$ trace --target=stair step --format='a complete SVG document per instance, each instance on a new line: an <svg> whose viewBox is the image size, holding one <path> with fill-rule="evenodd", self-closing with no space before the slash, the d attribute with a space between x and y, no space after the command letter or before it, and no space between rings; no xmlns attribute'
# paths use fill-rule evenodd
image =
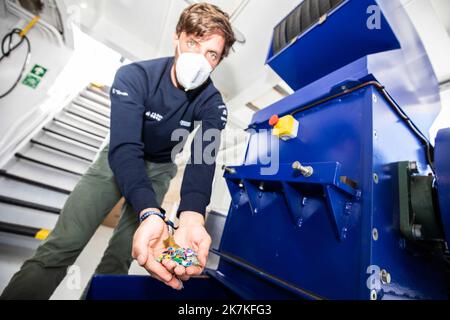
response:
<svg viewBox="0 0 450 320"><path fill-rule="evenodd" d="M1 171L0 169L0 176L8 179L20 182L22 182L29 185L35 186L60 193L68 195L72 192L69 190L64 189L51 185L47 184L41 181L36 181L32 180L9 173L2 169Z"/></svg>
<svg viewBox="0 0 450 320"><path fill-rule="evenodd" d="M65 109L65 112L76 117L78 117L89 122L97 125L101 127L105 128L109 130L109 126L110 122L109 118L79 106L75 104L71 105Z"/></svg>
<svg viewBox="0 0 450 320"><path fill-rule="evenodd" d="M17 199L28 202L33 203L38 203L48 207L53 207L59 210L63 208L64 204L68 197L68 194L55 191L42 187L26 183L22 181L19 181L2 176L0 176L0 196Z"/></svg>
<svg viewBox="0 0 450 320"><path fill-rule="evenodd" d="M54 150L59 151L90 162L94 160L97 153L94 149L70 140L62 138L47 132L43 132L38 136L30 141L33 143L41 145Z"/></svg>
<svg viewBox="0 0 450 320"><path fill-rule="evenodd" d="M84 160L79 159L51 149L37 145L31 144L21 150L16 156L29 161L35 161L47 165L53 166L57 168L60 168L68 172L72 172L76 174L83 175L87 170L91 164L91 162Z"/></svg>
<svg viewBox="0 0 450 320"><path fill-rule="evenodd" d="M38 228L15 224L3 222L0 221L0 232L8 233L35 238L39 240L45 240L49 234L50 230L41 228Z"/></svg>
<svg viewBox="0 0 450 320"><path fill-rule="evenodd" d="M7 223L26 226L38 228L43 228L52 230L55 226L59 216L53 213L43 211L14 205L0 202L0 220L5 223Z"/></svg>
<svg viewBox="0 0 450 320"><path fill-rule="evenodd" d="M92 111L100 114L108 118L110 118L110 113L111 113L110 109L102 105L87 99L80 96L76 97L73 102L74 103Z"/></svg>
<svg viewBox="0 0 450 320"><path fill-rule="evenodd" d="M94 102L102 105L108 108L110 108L110 99L107 98L94 92L90 89L87 89L80 93L80 96L86 99L90 100Z"/></svg>
<svg viewBox="0 0 450 320"><path fill-rule="evenodd" d="M7 173L17 177L52 186L65 190L72 191L76 184L77 184L81 176L73 174L28 161L15 158L5 167Z"/></svg>
<svg viewBox="0 0 450 320"><path fill-rule="evenodd" d="M84 132L65 125L57 122L53 122L46 127L42 130L59 136L85 145L97 149L99 149L102 144L102 139Z"/></svg>
<svg viewBox="0 0 450 320"><path fill-rule="evenodd" d="M108 88L104 88L106 89L106 93L104 90L90 86L87 86L86 89L86 91L93 93L100 96L100 97L104 98L108 100L110 99L109 92L110 89Z"/></svg>
<svg viewBox="0 0 450 320"><path fill-rule="evenodd" d="M93 119L84 113L75 110L71 110L66 108L65 110L64 108L64 113L61 115L64 115L74 120L79 121L86 124L91 126L92 127L96 130L100 129L106 131L105 134L109 131L109 127L104 124L103 123ZM102 135L101 133L98 134Z"/></svg>
<svg viewBox="0 0 450 320"><path fill-rule="evenodd" d="M8 197L6 196L0 195L0 203L3 203L17 206L46 212L55 214L59 214L61 210L61 209L49 206L44 205L39 203L27 201L15 198Z"/></svg>
<svg viewBox="0 0 450 320"><path fill-rule="evenodd" d="M94 124L76 116L68 114L64 112L55 117L54 121L61 123L72 128L80 130L97 137L97 138L104 139L108 133L108 129Z"/></svg>

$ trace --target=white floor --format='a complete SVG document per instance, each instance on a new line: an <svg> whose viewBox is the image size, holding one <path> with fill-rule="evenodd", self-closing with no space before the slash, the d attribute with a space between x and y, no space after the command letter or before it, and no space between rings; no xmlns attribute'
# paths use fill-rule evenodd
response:
<svg viewBox="0 0 450 320"><path fill-rule="evenodd" d="M114 229L100 226L73 266L69 268L68 274L57 289L51 298L54 300L73 300L79 299L83 291L101 258ZM0 293L4 289L15 272L17 272L24 261L32 256L34 252L39 245L40 241L30 238L3 233L0 233ZM136 274L145 275L148 273L133 261L129 274Z"/></svg>

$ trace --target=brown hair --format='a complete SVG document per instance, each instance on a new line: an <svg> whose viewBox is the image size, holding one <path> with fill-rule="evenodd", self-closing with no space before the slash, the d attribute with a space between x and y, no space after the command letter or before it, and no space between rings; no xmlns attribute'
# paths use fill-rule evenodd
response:
<svg viewBox="0 0 450 320"><path fill-rule="evenodd" d="M225 42L222 58L228 56L230 50L236 40L231 24L229 20L229 15L221 10L220 8L214 5L206 3L200 3L191 5L184 10L181 15L176 28L176 32L178 36L183 32L200 37L213 34L217 32L221 33L224 36Z"/></svg>

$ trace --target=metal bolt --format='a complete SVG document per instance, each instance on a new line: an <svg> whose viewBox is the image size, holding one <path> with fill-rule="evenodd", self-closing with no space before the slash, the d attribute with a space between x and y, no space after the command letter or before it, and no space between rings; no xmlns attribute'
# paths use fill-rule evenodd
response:
<svg viewBox="0 0 450 320"><path fill-rule="evenodd" d="M377 300L377 291L375 290L371 290L370 297L371 300Z"/></svg>
<svg viewBox="0 0 450 320"><path fill-rule="evenodd" d="M390 284L391 282L391 278L390 273L389 273L384 269L383 268L380 272L380 278L383 284Z"/></svg>
<svg viewBox="0 0 450 320"><path fill-rule="evenodd" d="M302 164L298 161L297 161L292 164L292 168L297 171L301 171L300 172L304 177L308 177L312 176L314 171L312 167L310 166L302 166Z"/></svg>
<svg viewBox="0 0 450 320"><path fill-rule="evenodd" d="M299 228L302 227L303 223L303 219L301 218L300 217L297 221L297 225Z"/></svg>
<svg viewBox="0 0 450 320"><path fill-rule="evenodd" d="M373 135L374 133L374 138L377 138L378 136L378 134L376 130L375 129Z"/></svg>
<svg viewBox="0 0 450 320"><path fill-rule="evenodd" d="M230 174L236 174L236 170L233 168L228 168L227 166L223 165L222 168L223 170Z"/></svg>
<svg viewBox="0 0 450 320"><path fill-rule="evenodd" d="M264 191L264 182L261 182L259 185L259 190Z"/></svg>
<svg viewBox="0 0 450 320"><path fill-rule="evenodd" d="M351 215L352 211L352 209L353 203L348 201L345 203L344 214L347 215Z"/></svg>
<svg viewBox="0 0 450 320"><path fill-rule="evenodd" d="M307 202L308 202L308 198L304 197L302 200L302 206L306 206Z"/></svg>
<svg viewBox="0 0 450 320"><path fill-rule="evenodd" d="M376 103L378 101L378 97L374 94L372 95L373 101L374 102Z"/></svg>
<svg viewBox="0 0 450 320"><path fill-rule="evenodd" d="M379 236L378 231L376 228L373 228L372 233L372 237L374 241L377 241Z"/></svg>
<svg viewBox="0 0 450 320"><path fill-rule="evenodd" d="M244 188L244 185L242 181L240 183L239 181L239 186L240 188Z"/></svg>
<svg viewBox="0 0 450 320"><path fill-rule="evenodd" d="M375 173L374 172L373 177L375 184L378 184L379 182L379 178L377 174Z"/></svg>

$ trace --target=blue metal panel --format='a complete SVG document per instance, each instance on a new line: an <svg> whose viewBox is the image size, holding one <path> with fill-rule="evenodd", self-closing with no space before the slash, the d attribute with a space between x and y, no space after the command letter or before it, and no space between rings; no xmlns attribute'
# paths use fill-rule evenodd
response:
<svg viewBox="0 0 450 320"><path fill-rule="evenodd" d="M369 77L375 78L386 87L390 94L426 136L441 107L438 81L426 51L418 34L408 15L399 0L350 0L334 11L324 23L314 26L296 41L274 56L269 52L267 63L294 89L299 103L309 99L313 92L311 83L322 78L313 85L317 91L314 99L330 91L336 85L351 80L365 81ZM367 9L375 4L379 6L381 29L369 29L366 24L373 11ZM284 111L276 104L254 116L252 123L267 121L272 114ZM361 63L353 63L359 59ZM334 81L331 81L330 72Z"/></svg>
<svg viewBox="0 0 450 320"><path fill-rule="evenodd" d="M248 152L244 166L235 168L236 174L226 174L233 200L222 237L220 252L239 259L243 264L252 266L275 279L282 279L284 283L319 297L335 299L368 299L371 291L367 284L369 267L385 269L391 274L392 283L383 285L378 289L378 297L419 298L447 298L445 277L442 266L427 257L417 253L413 255L399 233L395 196L397 180L392 171L393 163L406 160L418 162L421 173L427 173L428 168L420 142L392 110L381 94L374 87L367 87L295 115L300 124L298 138L279 142L279 156L273 158L279 160L279 171L275 176L258 175L263 164L257 159L263 155L276 153L271 144L259 143L263 140L270 140L270 132L263 123L257 126L250 138ZM309 200L317 204L316 209L301 226L293 221L285 191L273 182L292 182L293 178L285 172L296 160L309 165L330 162L339 163L339 174L355 180L362 195L360 200L353 199L349 207L347 202L337 201L327 191L327 186L333 186L327 178L333 175L320 172L310 181L302 177L300 183L301 196L307 201L293 200L298 205L307 205ZM348 215L346 238L336 234L336 219L329 202ZM258 186L261 181L269 183L264 190L254 190L247 192L245 182L240 189L237 181L251 180L253 186ZM286 112L291 112L299 106L294 99L286 99L276 104ZM230 270L230 261L219 265L218 271L228 277L241 277L236 270ZM254 212L256 197L265 198L264 205ZM373 228L378 229L378 240L372 237ZM261 272L254 272L254 278L261 277ZM374 173L378 178L375 184Z"/></svg>
<svg viewBox="0 0 450 320"><path fill-rule="evenodd" d="M433 259L429 254L420 250L414 245L404 240L400 233L400 228L398 202L398 183L396 174L397 168L395 163L402 161L417 161L419 174L424 175L430 173L425 157L425 153L418 140L405 126L388 106L380 95L374 93L373 114L373 172L378 178L378 183L373 183L371 220L372 228L378 229L378 240L371 243L371 264L387 271L391 274L392 283L388 285L383 285L381 295L393 296L417 299L447 299L447 281L444 268L439 259ZM363 238L371 239L371 229L367 229Z"/></svg>
<svg viewBox="0 0 450 320"><path fill-rule="evenodd" d="M348 81L358 81L367 77L369 73L369 64L367 56L360 59L324 77L318 81L312 83L289 96L254 114L251 124L251 128L253 126L261 127L266 126L268 129L268 121L272 115L276 114L283 116L289 113L294 107L298 107L305 105L322 97L328 96L332 90L341 84Z"/></svg>
<svg viewBox="0 0 450 320"><path fill-rule="evenodd" d="M313 167L314 173L311 177L306 177L294 170L290 164L278 164L277 175L261 175L262 168L258 165L248 165L244 167L229 168L234 172L225 175L228 180L228 184L235 194L232 198L232 204L237 207L243 202L241 198L245 196L244 201L248 201L251 211L255 215L263 210L274 201L277 196L277 192L281 194L285 200L294 222L299 227L324 205L318 200L314 200L305 196L301 187L302 185L311 186L315 188L319 187L320 192L324 192L328 209L332 213L332 217L338 236L341 240L346 237L348 216L352 201L360 198L361 191L348 186L341 181L341 165L337 163L305 163L302 165Z"/></svg>
<svg viewBox="0 0 450 320"><path fill-rule="evenodd" d="M235 299L239 297L212 277L192 278L184 284L184 289L180 291L174 290L161 282L149 276L121 276L97 275L92 278L90 287L86 297L87 300L212 300Z"/></svg>
<svg viewBox="0 0 450 320"><path fill-rule="evenodd" d="M257 266L270 274L305 290L326 298L353 298L362 296L359 286L361 269L360 264L361 255L358 244L361 238L360 216L361 212L361 204L356 204L349 223L349 229L346 240L341 242L336 235L333 217L327 209L326 200L321 189L305 186L304 194L313 200L322 202L322 206L318 206L317 211L300 228L292 222L284 199L281 194L262 212L256 216L252 215L248 203L230 209L223 235L220 251L239 257L248 263ZM362 183L371 171L371 163L365 160L364 148L370 148L372 141L370 108L372 97L365 89L359 92L297 116L300 123L299 138L288 141L280 141L279 162L283 165L288 165L298 160L307 163L332 161L341 163L341 173L353 179L364 188ZM247 160L253 159L257 148L254 144L258 139L258 135L266 135L271 133L262 132L251 135ZM292 104L284 108L293 110L298 104ZM368 206L369 202L363 200L362 205ZM361 191L366 192L367 188Z"/></svg>
<svg viewBox="0 0 450 320"><path fill-rule="evenodd" d="M371 54L401 48L398 41L381 11L380 15L380 29L369 29L367 23L369 16L367 9L378 4L373 0L349 0L330 13L325 23L313 25L308 31L301 35L293 42L274 56L271 48L267 62L274 71L276 71L295 91L354 61Z"/></svg>
<svg viewBox="0 0 450 320"><path fill-rule="evenodd" d="M244 299L249 300L294 300L305 299L310 300L322 298L320 297L287 283L283 279L278 279L250 265L231 256L212 250L221 256L221 271L208 270L207 273L235 292ZM259 277L254 277L256 273Z"/></svg>
<svg viewBox="0 0 450 320"><path fill-rule="evenodd" d="M437 180L436 184L438 192L441 216L447 243L450 245L450 128L439 131L436 138L435 155L435 164Z"/></svg>

